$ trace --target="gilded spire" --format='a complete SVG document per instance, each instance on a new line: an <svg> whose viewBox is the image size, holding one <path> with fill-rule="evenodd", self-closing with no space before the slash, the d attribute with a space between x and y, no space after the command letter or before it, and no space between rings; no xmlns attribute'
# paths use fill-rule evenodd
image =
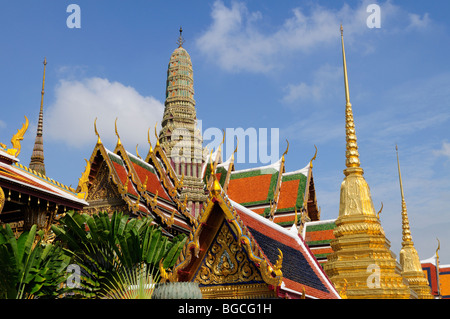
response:
<svg viewBox="0 0 450 319"><path fill-rule="evenodd" d="M401 193L402 207L402 241L403 239L402 246L408 245L407 244L407 243L412 242L411 232L410 230L409 221L407 213L407 209L405 200L403 187L399 160L398 149L397 144L396 146L397 160L399 179L400 189Z"/></svg>
<svg viewBox="0 0 450 319"><path fill-rule="evenodd" d="M335 238L331 243L332 253L327 257L328 261L322 266L338 291L345 291L344 295L350 299L373 298L411 298L411 291L403 278L394 255L389 249L391 244L387 239L378 217L375 212L369 186L363 176L363 170L360 166L353 117L349 95L349 90L343 36L343 30L341 25L341 34L346 102L346 140L347 140L345 177L341 185L340 194L339 216L335 221L336 227L333 233ZM372 269L379 269L379 276L372 273Z"/></svg>
<svg viewBox="0 0 450 319"><path fill-rule="evenodd" d="M408 282L410 287L417 295L418 299L431 299L432 297L430 288L423 272L419 257L417 251L414 246L412 239L405 200L398 154L398 148L396 144L397 161L400 187L402 204L402 248L400 251L400 263L402 267L402 275Z"/></svg>
<svg viewBox="0 0 450 319"><path fill-rule="evenodd" d="M344 45L343 33L343 29L342 24L340 28L341 32L341 37L342 51L343 61L344 81L345 87L346 109L345 113L346 117L346 167L348 168L355 167L360 168L360 163L357 142L356 134L351 103L350 102L349 90L347 70L346 59Z"/></svg>
<svg viewBox="0 0 450 319"><path fill-rule="evenodd" d="M44 175L45 175L44 155L43 146L43 103L44 97L45 77L45 73L47 62L45 57L43 63L44 64L43 77L41 95L40 111L39 113L38 124L35 142L32 154L30 163L29 168L34 170Z"/></svg>

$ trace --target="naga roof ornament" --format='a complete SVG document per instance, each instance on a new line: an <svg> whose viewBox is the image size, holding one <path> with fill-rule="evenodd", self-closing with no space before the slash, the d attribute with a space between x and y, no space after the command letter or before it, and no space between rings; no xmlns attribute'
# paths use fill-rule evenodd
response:
<svg viewBox="0 0 450 319"><path fill-rule="evenodd" d="M28 128L29 122L28 118L25 115L25 122L22 126L12 138L11 143L13 147L11 149L7 149L6 152L11 155L16 157L20 154L21 148L21 142Z"/></svg>

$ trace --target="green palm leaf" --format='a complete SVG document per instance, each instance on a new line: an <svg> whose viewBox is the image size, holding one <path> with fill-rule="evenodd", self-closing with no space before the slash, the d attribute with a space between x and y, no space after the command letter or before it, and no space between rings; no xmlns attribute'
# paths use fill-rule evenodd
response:
<svg viewBox="0 0 450 319"><path fill-rule="evenodd" d="M152 219L148 217L130 219L127 215L116 211L110 216L106 213L100 213L92 216L70 212L60 220L60 225L52 228L57 236L67 247L67 251L72 258L72 262L77 263L82 270L81 279L82 287L71 292L83 297L93 297L98 298L106 296L114 283L119 280L130 279L129 273L138 267L145 267L154 280L160 277L155 276L159 269L159 261L164 258L168 259L164 264L169 265L173 259L177 260L180 251L179 247L183 247L185 235L170 239L162 234L161 228L152 224ZM86 224L89 229L84 228Z"/></svg>

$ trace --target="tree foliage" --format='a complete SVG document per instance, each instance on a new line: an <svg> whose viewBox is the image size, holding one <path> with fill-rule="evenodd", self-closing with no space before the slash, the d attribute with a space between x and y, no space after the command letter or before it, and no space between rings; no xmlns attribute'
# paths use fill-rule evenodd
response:
<svg viewBox="0 0 450 319"><path fill-rule="evenodd" d="M61 285L65 280L65 270L71 260L63 251L62 246L42 242L43 235L43 231L37 231L37 226L33 225L30 230L22 233L19 238L16 238L10 226L7 224L0 228L0 298L15 299L40 297L41 298L57 298L62 292Z"/></svg>
<svg viewBox="0 0 450 319"><path fill-rule="evenodd" d="M90 298L100 298L104 296L112 296L111 287L116 287L118 282L123 282L123 278L132 277L123 275L135 272L144 267L146 276L151 278L154 282L158 279L159 262L164 259L163 268L173 267L186 240L186 236L180 235L171 239L163 235L161 228L152 224L152 219L148 217L131 219L122 213L115 212L111 217L106 213L92 215L69 212L59 221L60 225L52 225L52 230L65 245L66 251L70 256L73 263L77 264L81 269L78 287L74 287L71 291L73 295ZM141 283L142 277L136 277Z"/></svg>

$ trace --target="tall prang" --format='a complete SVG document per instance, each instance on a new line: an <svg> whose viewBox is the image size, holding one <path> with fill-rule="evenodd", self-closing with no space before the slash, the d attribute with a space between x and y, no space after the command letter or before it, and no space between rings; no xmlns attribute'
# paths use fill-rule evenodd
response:
<svg viewBox="0 0 450 319"><path fill-rule="evenodd" d="M42 87L41 96L40 110L38 120L37 132L33 149L29 166L29 168L34 170L40 174L45 175L44 155L43 144L43 101L44 97L45 77L45 71L47 62L45 57L43 62L44 66Z"/></svg>
<svg viewBox="0 0 450 319"><path fill-rule="evenodd" d="M184 40L182 36L182 28L180 28L180 35L177 42L178 46L171 55L168 67L167 75L165 108L161 125L161 129L158 142L165 151L167 156L171 161L173 167L178 176L183 179L183 186L180 197L183 201L187 198L187 203L192 215L197 216L201 210L206 198L202 176L202 169L204 161L202 145L202 138L200 130L197 127L197 120L194 96L193 79L193 71L191 59L188 53L183 47Z"/></svg>
<svg viewBox="0 0 450 319"><path fill-rule="evenodd" d="M356 134L352 108L350 101L346 62L343 37L343 29L341 25L341 36L346 104L345 118L346 122L346 167L344 171L345 177L341 185L339 215L335 222L336 226L334 233L335 238L331 242L333 253L327 256L328 260L323 268L338 291L345 291L346 298L383 299L399 299L416 298L417 294L411 290L406 279L402 278L402 270L390 248L390 243L385 234L374 208L369 187L363 176L363 170L360 165Z"/></svg>

